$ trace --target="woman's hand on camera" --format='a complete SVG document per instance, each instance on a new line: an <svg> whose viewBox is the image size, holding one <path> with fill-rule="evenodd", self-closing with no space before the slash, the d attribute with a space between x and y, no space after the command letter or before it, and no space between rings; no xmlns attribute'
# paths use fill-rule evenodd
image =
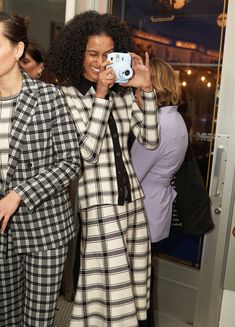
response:
<svg viewBox="0 0 235 327"><path fill-rule="evenodd" d="M134 72L134 74L132 78L127 82L129 83L121 84L119 85L126 87L132 87L139 88L145 92L149 92L153 90L152 84L150 76L149 60L149 56L147 52L145 54L145 63L144 63L142 58L134 53L130 53L130 54L132 58L132 68Z"/></svg>
<svg viewBox="0 0 235 327"><path fill-rule="evenodd" d="M108 61L105 61L101 66L99 76L97 83L96 94L97 97L103 98L107 95L109 88L110 88L114 85L116 77L114 72L113 71L112 67L105 68L108 65L112 63Z"/></svg>

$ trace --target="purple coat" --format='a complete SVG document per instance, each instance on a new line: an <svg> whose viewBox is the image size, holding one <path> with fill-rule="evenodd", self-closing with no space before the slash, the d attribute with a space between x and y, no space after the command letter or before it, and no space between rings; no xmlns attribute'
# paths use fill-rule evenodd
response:
<svg viewBox="0 0 235 327"><path fill-rule="evenodd" d="M158 146L155 150L146 150L136 139L131 150L132 162L139 181L141 183L145 196L145 206L147 214L152 242L156 242L168 237L171 223L172 209L172 203L176 195L176 193L170 185L171 180L183 162L187 147L188 141L188 134L186 126L181 115L177 110L177 106L167 106L159 109L159 114L160 138Z"/></svg>

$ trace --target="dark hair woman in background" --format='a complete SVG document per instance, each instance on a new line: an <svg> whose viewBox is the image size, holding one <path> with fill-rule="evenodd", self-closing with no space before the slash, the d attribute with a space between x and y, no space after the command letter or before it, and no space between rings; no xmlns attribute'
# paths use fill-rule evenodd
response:
<svg viewBox="0 0 235 327"><path fill-rule="evenodd" d="M44 68L45 54L44 50L36 43L32 41L28 43L28 45L24 55L21 59L20 61L20 65L25 72L32 78L36 79L40 79L42 73Z"/></svg>
<svg viewBox="0 0 235 327"><path fill-rule="evenodd" d="M151 263L149 235L143 203L143 195L131 164L127 146L128 135L131 130L143 145L148 148L155 148L158 140L157 129L156 101L150 78L148 53L144 61L134 53L131 53L134 74L127 84L115 84L116 77L112 67L108 67L107 55L112 52L125 52L134 51L130 33L114 16L107 14L100 14L94 11L89 11L76 16L67 23L49 50L48 62L51 69L62 86L68 104L75 120L82 159L83 171L82 176L79 180L78 191L82 233L81 246L81 264L75 301L70 326L86 327L91 326L102 327L106 326L129 327L144 326L149 302L150 267ZM143 101L143 111L138 107L130 87L140 87Z"/></svg>
<svg viewBox="0 0 235 327"><path fill-rule="evenodd" d="M57 82L52 73L46 68L45 67L46 53L44 49L37 43L33 41L30 41L23 56L20 61L20 66L31 78L35 79L39 79L45 82L50 83L56 84Z"/></svg>

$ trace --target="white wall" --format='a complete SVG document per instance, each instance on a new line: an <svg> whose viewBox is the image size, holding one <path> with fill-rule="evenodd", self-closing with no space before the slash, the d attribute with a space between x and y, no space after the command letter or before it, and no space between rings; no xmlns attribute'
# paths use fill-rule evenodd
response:
<svg viewBox="0 0 235 327"><path fill-rule="evenodd" d="M235 292L226 290L224 290L223 294L223 298L221 310L220 322L219 327L234 327L235 323L234 311L235 305Z"/></svg>
<svg viewBox="0 0 235 327"><path fill-rule="evenodd" d="M30 18L29 37L33 39L43 46L46 50L50 44L52 33L53 28L52 23L63 24L65 20L65 2L54 2L47 0L4 0L4 10L6 11L15 13L19 15L25 16L29 16Z"/></svg>
<svg viewBox="0 0 235 327"><path fill-rule="evenodd" d="M67 21L72 18L76 14L78 14L87 10L95 10L101 13L103 13L107 12L109 0L85 0L87 1L81 0L67 0L66 3L66 8L65 21Z"/></svg>

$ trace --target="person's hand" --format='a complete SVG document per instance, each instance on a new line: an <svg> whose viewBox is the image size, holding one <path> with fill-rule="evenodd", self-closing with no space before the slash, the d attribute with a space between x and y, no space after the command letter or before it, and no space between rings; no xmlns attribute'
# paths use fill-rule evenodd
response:
<svg viewBox="0 0 235 327"><path fill-rule="evenodd" d="M114 85L116 77L112 67L105 68L107 67L105 66L112 64L110 61L106 61L104 62L103 62L100 69L99 78L97 82L96 92L96 96L104 99L107 94L109 89L110 88Z"/></svg>
<svg viewBox="0 0 235 327"><path fill-rule="evenodd" d="M21 201L21 199L19 195L14 191L10 191L5 197L0 200L0 216L1 230L3 233L6 229L10 218L15 212L19 206Z"/></svg>
<svg viewBox="0 0 235 327"><path fill-rule="evenodd" d="M121 86L126 87L133 87L138 88L146 92L149 92L153 90L152 84L150 76L149 61L149 56L147 52L145 54L145 64L142 59L142 58L134 53L130 53L130 54L132 58L132 67L134 74L132 78L126 83L120 84Z"/></svg>

